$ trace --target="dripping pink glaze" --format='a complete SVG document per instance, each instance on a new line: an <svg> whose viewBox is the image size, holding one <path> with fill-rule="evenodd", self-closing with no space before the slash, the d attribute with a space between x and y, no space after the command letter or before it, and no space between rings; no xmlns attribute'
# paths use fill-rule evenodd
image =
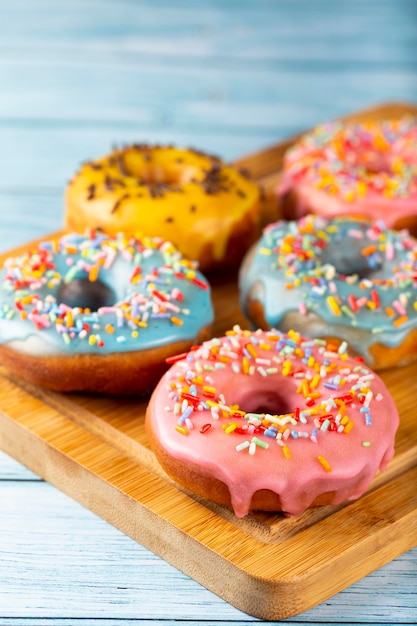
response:
<svg viewBox="0 0 417 626"><path fill-rule="evenodd" d="M417 215L417 119L408 116L398 120L386 120L379 122L342 124L332 123L321 125L302 137L285 155L282 179L277 191L280 198L290 191L295 192L296 199L295 214L296 219L310 212L329 217L351 214L361 215L372 220L383 219L388 228L393 228L400 220Z"/></svg>
<svg viewBox="0 0 417 626"><path fill-rule="evenodd" d="M204 474L221 480L228 486L234 511L239 518L249 513L252 496L257 490L268 489L279 495L282 508L288 515L300 515L321 493L334 492L333 504L358 498L366 490L377 471L384 469L394 454L394 438L399 422L398 413L393 400L381 379L358 361L333 351L331 370L326 372L326 347L300 337L294 332L285 335L275 331L249 333L236 328L227 337L209 341L174 364L155 389L148 407L147 418L154 434L167 453L175 458L198 466ZM253 438L253 434L225 433L223 426L238 423L240 428L248 424L248 417L237 418L226 413L217 420L209 409L194 408L190 414L186 434L176 431L176 425L187 405L178 394L200 377L201 384L196 384L195 393L204 403L203 384L214 388L226 406L238 405L247 413L265 410L278 416L307 408L307 399L299 388L304 378L310 381L317 372L314 368L313 361L322 373L319 383L311 391L321 394L314 405L327 404L330 398L353 394L353 403L329 411L335 415L340 412L355 424L349 433L318 430L316 443L310 438L314 427L313 417L309 416L306 422L289 425L289 429L307 432L308 438L293 438L291 434L285 443L291 457L286 458L283 449L276 440L258 432L254 435L268 444L268 448L256 447L255 455L250 455L247 448L237 452L236 446ZM369 391L374 395L369 405L373 425L366 425L360 397ZM276 348L278 336L284 342L296 340L296 352L285 354ZM341 371L345 380L337 389L329 389L324 385ZM277 367L277 373L263 375L259 368ZM218 347L225 356L230 355L230 360L219 365ZM332 471L327 471L318 458L320 454L329 465ZM243 352L249 343L252 347L248 358ZM360 391L351 390L363 378ZM207 423L210 427L204 434L199 431ZM175 404L181 404L180 413L175 413ZM286 373L287 363L291 363L291 373ZM362 442L370 442L366 448Z"/></svg>

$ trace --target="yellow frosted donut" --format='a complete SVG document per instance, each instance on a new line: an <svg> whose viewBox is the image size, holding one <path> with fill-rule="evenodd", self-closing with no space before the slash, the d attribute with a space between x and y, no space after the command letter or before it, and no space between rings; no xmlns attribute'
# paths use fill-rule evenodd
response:
<svg viewBox="0 0 417 626"><path fill-rule="evenodd" d="M198 261L201 270L238 264L245 250L259 235L259 188L237 169L226 164L218 158L192 149L185 149L168 146L154 146L134 144L82 165L69 184L66 191L65 226L72 231L85 232L86 228L98 228L109 234L140 232L148 236L158 236L173 242L186 257Z"/></svg>

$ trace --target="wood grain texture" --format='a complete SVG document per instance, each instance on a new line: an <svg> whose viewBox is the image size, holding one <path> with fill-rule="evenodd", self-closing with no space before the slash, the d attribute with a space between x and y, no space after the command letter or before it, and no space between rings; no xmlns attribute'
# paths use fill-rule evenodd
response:
<svg viewBox="0 0 417 626"><path fill-rule="evenodd" d="M236 524L227 523L227 515L220 517L218 508L213 510L178 490L164 478L150 454L145 450L141 424L132 424L132 410L139 414L139 407L132 402L121 415L114 415L114 407L107 407L105 401L98 414L112 416L114 425L103 427L93 415L76 408L81 396L74 400L47 393L27 385L17 385L2 372L0 387L3 408L0 414L2 435L1 446L35 469L38 473L128 534L224 596L227 580L234 580L228 599L233 604L250 601L244 610L259 610L262 618L275 619L296 613L304 607L311 589L310 572L318 577L316 584L322 592L323 575L327 594L336 592L346 579L346 570L353 578L364 573L363 567L370 568L381 565L397 550L408 549L407 541L416 542L416 469L406 473L352 505L336 512L286 541L273 545L257 540L246 533L263 524L279 525L280 520L248 519L243 535ZM288 580L288 585L271 586L276 577L281 583ZM123 425L131 436L116 432ZM342 534L334 532L335 528L345 529ZM265 597L267 581L271 587ZM93 397L87 404L96 405ZM104 431L115 436L108 438ZM286 549L291 559L285 558Z"/></svg>
<svg viewBox="0 0 417 626"><path fill-rule="evenodd" d="M287 519L277 515L255 514L238 521L232 513L184 492L165 476L149 449L144 429L144 416L147 399L114 399L81 394L63 395L46 391L16 379L0 369L1 427L0 447L45 479L249 615L268 620L288 618L310 609L417 544L417 432L414 426L414 393L409 394L416 368L412 366L382 373L400 410L401 422L396 441L396 454L387 471L377 477L364 497L348 506L318 508L297 518ZM239 310L236 277L223 275L212 280L216 319L213 335L221 335L235 323L247 326ZM264 189L267 211L271 211L284 145L248 157L239 163L250 169L256 180ZM397 116L412 111L411 105L389 104L354 116L359 119Z"/></svg>
<svg viewBox="0 0 417 626"><path fill-rule="evenodd" d="M319 122L386 101L417 101L416 57L417 41L417 0L273 0L210 0L198 3L187 0L45 0L0 0L0 144L0 250L5 251L61 227L63 186L81 161L108 151L111 145L143 140L192 145L233 159L283 140ZM152 624L251 623L256 621L220 599L42 480L0 451L0 623L10 626L80 624ZM417 552L415 548L313 609L289 620L299 623L416 623Z"/></svg>

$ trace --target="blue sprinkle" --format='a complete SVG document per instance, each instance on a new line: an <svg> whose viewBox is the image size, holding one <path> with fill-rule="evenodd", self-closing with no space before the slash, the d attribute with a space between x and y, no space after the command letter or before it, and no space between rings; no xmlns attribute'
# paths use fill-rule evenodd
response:
<svg viewBox="0 0 417 626"><path fill-rule="evenodd" d="M183 424L190 416L193 411L193 407L192 406L188 406L185 410L181 416L178 421L178 424Z"/></svg>
<svg viewBox="0 0 417 626"><path fill-rule="evenodd" d="M327 388L332 390L336 390L338 389L338 385L335 384L330 382L326 382L322 384L324 385L323 386Z"/></svg>

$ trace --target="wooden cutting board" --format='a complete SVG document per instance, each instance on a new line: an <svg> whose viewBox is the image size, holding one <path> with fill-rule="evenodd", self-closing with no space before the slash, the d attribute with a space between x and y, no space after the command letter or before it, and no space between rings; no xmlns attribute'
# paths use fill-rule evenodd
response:
<svg viewBox="0 0 417 626"><path fill-rule="evenodd" d="M177 487L162 471L149 448L144 428L146 399L125 399L83 395L63 395L47 391L18 380L0 366L0 448L34 472L241 610L253 616L269 620L279 620L296 615L322 602L417 544L417 364L383 373L383 377L399 407L401 422L396 441L396 454L387 471L378 475L365 495L349 505L312 510L295 519L288 519L277 514L254 514L239 520L228 510L195 497ZM265 221L278 217L273 191L278 181L283 154L291 140L240 160L237 165L247 168L263 188ZM239 310L236 276L211 276L216 317L214 335L221 335L234 324L249 327ZM348 117L362 119L372 119L417 112L417 108L404 104L386 104Z"/></svg>

